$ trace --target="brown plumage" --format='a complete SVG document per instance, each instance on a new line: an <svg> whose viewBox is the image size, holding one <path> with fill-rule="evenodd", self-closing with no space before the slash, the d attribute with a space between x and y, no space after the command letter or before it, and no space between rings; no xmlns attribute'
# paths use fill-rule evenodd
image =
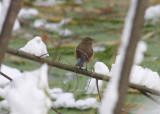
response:
<svg viewBox="0 0 160 114"><path fill-rule="evenodd" d="M75 57L76 57L78 61L76 65L76 66L83 67L84 62L85 63L88 63L92 61L93 57L93 50L92 45L93 39L88 37L86 38L84 38L82 42L78 45L75 51Z"/></svg>

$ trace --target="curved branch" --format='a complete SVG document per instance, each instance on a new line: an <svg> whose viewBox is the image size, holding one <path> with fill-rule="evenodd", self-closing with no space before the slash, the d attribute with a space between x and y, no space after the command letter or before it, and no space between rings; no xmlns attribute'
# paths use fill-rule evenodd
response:
<svg viewBox="0 0 160 114"><path fill-rule="evenodd" d="M77 74L82 74L86 76L94 78L105 81L109 81L109 76L100 74L93 72L81 69L82 68L77 68L77 67L64 64L54 61L52 61L42 58L37 57L33 55L20 51L14 49L8 48L7 51L7 53L17 56L22 57L26 59L27 59L40 63L46 63L51 66L54 67L69 71L79 73ZM131 83L129 85L131 88L139 90L150 93L150 94L154 94L155 95L160 96L160 92L146 87L144 86L138 85Z"/></svg>

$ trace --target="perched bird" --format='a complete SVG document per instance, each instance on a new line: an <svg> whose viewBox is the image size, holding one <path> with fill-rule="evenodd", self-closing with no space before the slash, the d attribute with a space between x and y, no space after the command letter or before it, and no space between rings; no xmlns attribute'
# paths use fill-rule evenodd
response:
<svg viewBox="0 0 160 114"><path fill-rule="evenodd" d="M78 61L76 65L76 66L83 67L84 62L85 63L88 63L92 61L93 57L93 50L92 45L93 39L88 37L86 38L84 38L82 42L78 45L75 51L75 57L76 57Z"/></svg>

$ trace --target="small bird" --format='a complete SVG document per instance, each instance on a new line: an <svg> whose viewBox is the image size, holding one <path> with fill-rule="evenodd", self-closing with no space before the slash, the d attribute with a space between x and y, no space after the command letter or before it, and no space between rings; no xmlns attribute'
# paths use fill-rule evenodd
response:
<svg viewBox="0 0 160 114"><path fill-rule="evenodd" d="M78 45L75 51L75 56L78 61L76 65L76 66L83 67L84 62L85 63L88 63L92 61L93 57L93 50L92 45L93 39L88 37L87 37L85 38L84 38L82 42Z"/></svg>

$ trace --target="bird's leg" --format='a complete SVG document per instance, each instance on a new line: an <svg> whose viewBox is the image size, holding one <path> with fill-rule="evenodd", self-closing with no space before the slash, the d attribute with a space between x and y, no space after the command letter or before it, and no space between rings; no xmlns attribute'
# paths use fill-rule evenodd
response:
<svg viewBox="0 0 160 114"><path fill-rule="evenodd" d="M75 66L80 69L85 70L85 67Z"/></svg>
<svg viewBox="0 0 160 114"><path fill-rule="evenodd" d="M99 88L98 83L98 79L96 79L96 83L98 94L100 100L101 102L101 98Z"/></svg>

